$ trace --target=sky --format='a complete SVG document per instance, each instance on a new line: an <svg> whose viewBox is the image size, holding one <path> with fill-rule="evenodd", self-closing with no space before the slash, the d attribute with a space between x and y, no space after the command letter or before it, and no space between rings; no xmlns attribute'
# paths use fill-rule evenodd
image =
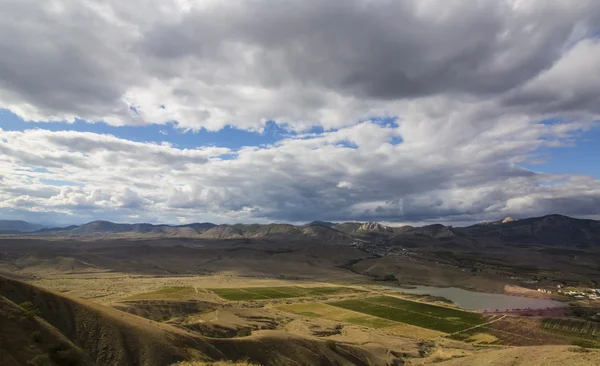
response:
<svg viewBox="0 0 600 366"><path fill-rule="evenodd" d="M94 220L180 224L193 222L246 223L332 221L377 221L395 225L415 223L466 223L557 214L600 220L600 2L593 0L326 0L198 0L66 1L0 0L0 219L17 219L56 225L78 224Z"/></svg>

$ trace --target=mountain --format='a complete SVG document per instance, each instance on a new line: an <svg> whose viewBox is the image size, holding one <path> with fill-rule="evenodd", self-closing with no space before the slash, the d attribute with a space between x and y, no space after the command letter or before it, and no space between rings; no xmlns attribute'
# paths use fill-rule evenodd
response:
<svg viewBox="0 0 600 366"><path fill-rule="evenodd" d="M49 235L83 236L98 235L102 235L121 234L158 236L183 237L196 236L216 226L215 224L209 223L194 223L190 224L173 226L169 225L155 225L146 223L128 224L122 224L98 220L83 225L60 228L43 229L36 232L34 234Z"/></svg>
<svg viewBox="0 0 600 366"><path fill-rule="evenodd" d="M60 228L45 228L27 234L32 235L77 237L81 236L170 237L191 237L211 239L289 239L310 238L330 242L349 243L357 240L376 241L386 241L393 245L420 246L435 246L442 242L447 246L472 247L476 243L494 245L530 245L584 249L589 248L600 248L600 221L579 219L558 215L549 215L543 217L522 219L518 220L511 218L464 227L455 227L435 224L418 227L407 226L399 227L389 227L376 222L349 222L337 224L319 221L300 226L288 224L229 224L195 223L183 225L155 225L146 223L122 224L105 221L94 221L83 225ZM3 233L20 234L18 230ZM7 226L4 227L25 227L21 225Z"/></svg>
<svg viewBox="0 0 600 366"><path fill-rule="evenodd" d="M319 224L312 223L305 226L302 232L305 236L315 238L329 242L346 243L355 241L351 236L332 227L326 226Z"/></svg>
<svg viewBox="0 0 600 366"><path fill-rule="evenodd" d="M37 231L45 227L42 225L31 223L25 221L19 220L0 220L0 232L12 233L25 232L32 232Z"/></svg>
<svg viewBox="0 0 600 366"><path fill-rule="evenodd" d="M382 232L386 232L390 233L394 231L393 230L392 228L381 224L376 222L366 222L359 227L357 231L367 231Z"/></svg>
<svg viewBox="0 0 600 366"><path fill-rule="evenodd" d="M344 222L346 223L337 224L332 227L333 228L339 231L350 234L355 233L357 232L359 228L364 224L360 222Z"/></svg>
<svg viewBox="0 0 600 366"><path fill-rule="evenodd" d="M310 223L306 225L318 225L328 227L333 227L337 224L336 223L323 221L313 221Z"/></svg>
<svg viewBox="0 0 600 366"><path fill-rule="evenodd" d="M516 242L527 244L550 246L575 247L581 249L600 247L600 221L573 218L561 215L549 215L541 217L517 220L511 219L489 224L479 224L464 228L453 229L462 234L477 240L493 238L506 242Z"/></svg>
<svg viewBox="0 0 600 366"><path fill-rule="evenodd" d="M210 223L196 223L176 226L162 225L154 225L145 223L135 224L122 224L105 221L94 221L80 226L71 226L62 228L43 229L31 234L35 235L76 237L81 236L140 236L163 237L194 237L210 239L238 239L245 238L249 239L262 238L314 238L326 241L348 242L353 240L350 236L330 226L314 223L302 226L296 226L288 224L251 224L217 225Z"/></svg>

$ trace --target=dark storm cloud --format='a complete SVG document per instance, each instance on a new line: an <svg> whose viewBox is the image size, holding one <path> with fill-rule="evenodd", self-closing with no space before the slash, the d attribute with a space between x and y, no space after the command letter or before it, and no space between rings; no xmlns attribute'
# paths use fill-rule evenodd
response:
<svg viewBox="0 0 600 366"><path fill-rule="evenodd" d="M164 123L175 120L184 128L217 130L229 124L243 128L258 129L266 118L286 122L293 129L306 129L307 123L335 127L346 126L377 111L394 111L394 101L433 95L489 97L521 87L553 66L574 43L597 33L600 28L600 2L591 0L573 2L560 0L504 1L365 0L219 1L191 2L189 8L175 2L161 2L159 6L151 1L117 2L89 2L4 0L0 14L0 107L7 108L24 118L38 121L80 118L92 121L104 120L112 124ZM581 97L555 102L555 110L593 104L590 94L581 93ZM507 99L518 102L533 97L528 94ZM169 110L158 107L167 102Z"/></svg>
<svg viewBox="0 0 600 366"><path fill-rule="evenodd" d="M486 93L500 93L523 83L549 67L556 61L576 30L585 29L591 32L600 12L600 4L593 1L578 2L569 7L558 1L525 10L515 10L509 1L445 2L441 10L440 3L425 1L380 1L336 0L324 2L315 0L282 2L275 5L268 0L249 2L234 2L192 11L179 21L157 26L145 35L144 48L157 59L192 57L204 59L226 60L240 55L234 52L240 44L256 49L252 65L259 73L261 82L267 85L278 85L289 82L308 83L372 99L395 99L447 92Z"/></svg>

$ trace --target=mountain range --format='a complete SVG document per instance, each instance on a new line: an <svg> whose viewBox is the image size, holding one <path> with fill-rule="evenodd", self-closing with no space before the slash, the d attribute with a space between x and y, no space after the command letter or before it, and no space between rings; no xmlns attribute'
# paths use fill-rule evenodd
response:
<svg viewBox="0 0 600 366"><path fill-rule="evenodd" d="M478 241L497 241L505 243L517 242L521 245L538 245L572 247L582 249L596 247L600 242L600 221L573 218L560 215L549 215L541 217L517 220L510 218L498 221L481 223L466 227L455 227L436 224L419 227L406 226L392 227L373 222L356 222L336 223L316 221L303 225L279 224L231 224L195 223L175 226L162 224L156 225L146 223L122 224L105 221L94 221L89 223L59 228L43 228L39 225L18 221L0 220L0 234L21 234L47 236L63 236L70 237L103 236L193 237L197 238L218 239L298 238L307 237L332 242L346 243L360 241L384 241L392 243L399 241L405 242L433 239L459 246L469 246Z"/></svg>

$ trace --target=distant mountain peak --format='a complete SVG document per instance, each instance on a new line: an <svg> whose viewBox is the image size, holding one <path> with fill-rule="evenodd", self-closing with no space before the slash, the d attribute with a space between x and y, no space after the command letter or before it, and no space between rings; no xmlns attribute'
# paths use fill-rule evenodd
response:
<svg viewBox="0 0 600 366"><path fill-rule="evenodd" d="M39 230L44 228L45 226L20 220L0 220L0 231L25 232L31 232Z"/></svg>
<svg viewBox="0 0 600 366"><path fill-rule="evenodd" d="M516 222L518 220L511 217L507 217L500 222L503 224L512 222Z"/></svg>
<svg viewBox="0 0 600 366"><path fill-rule="evenodd" d="M308 224L309 225L318 225L328 227L332 227L336 225L336 224L332 222L320 221L313 221Z"/></svg>
<svg viewBox="0 0 600 366"><path fill-rule="evenodd" d="M376 222L366 222L360 226L358 230L361 231L367 231L386 232L392 232L393 230L392 228L381 224Z"/></svg>

